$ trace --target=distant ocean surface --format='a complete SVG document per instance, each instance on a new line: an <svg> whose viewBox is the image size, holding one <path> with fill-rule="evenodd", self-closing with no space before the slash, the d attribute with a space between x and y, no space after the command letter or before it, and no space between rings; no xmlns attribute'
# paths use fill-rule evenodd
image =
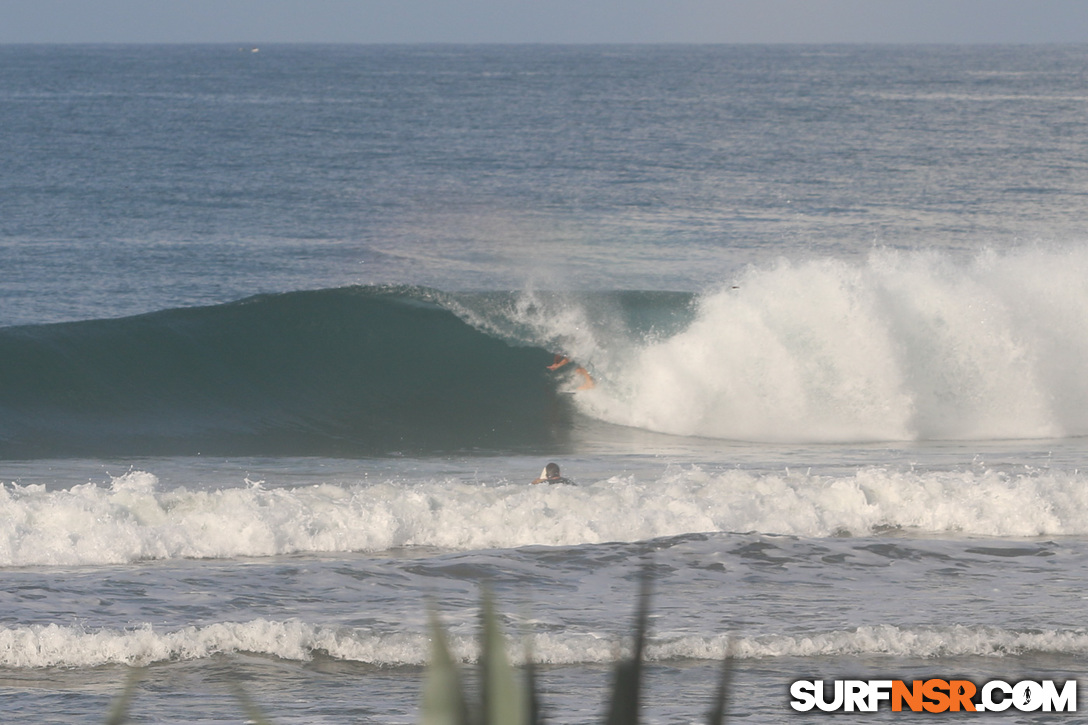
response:
<svg viewBox="0 0 1088 725"><path fill-rule="evenodd" d="M0 46L0 708L5 722L102 724L133 666L147 666L131 707L136 722L246 723L230 687L240 685L276 723L417 723L431 601L450 631L455 655L472 665L481 583L492 587L517 661L530 642L550 722L584 724L603 717L610 663L625 643L644 566L655 573L644 720L659 725L701 721L730 646L738 659L729 712L748 723L797 723L788 688L797 679L1081 679L1088 638L1088 46ZM980 722L1084 722L1081 714L1011 713L974 716ZM574 486L528 485L553 460ZM835 721L890 721L910 715L835 714ZM576 363L548 371L557 352ZM581 364L596 383L582 391Z"/></svg>

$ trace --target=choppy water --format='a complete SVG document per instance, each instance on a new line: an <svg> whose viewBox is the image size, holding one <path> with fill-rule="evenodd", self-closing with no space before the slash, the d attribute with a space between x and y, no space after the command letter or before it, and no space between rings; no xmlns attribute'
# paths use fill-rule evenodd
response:
<svg viewBox="0 0 1088 725"><path fill-rule="evenodd" d="M586 723L601 716L611 659L622 649L642 566L651 561L655 578L646 715L651 723L687 723L703 717L728 643L739 658L732 711L757 723L794 721L787 689L796 678L1075 679L1088 644L1083 586L1088 548L1085 437L1088 433L1088 256L1084 244L1086 47L266 47L255 53L222 46L130 47L0 47L0 115L6 147L0 186L0 705L12 722L102 723L132 664L148 666L132 707L142 722L244 722L229 685L238 682L279 723L415 722L425 661L427 600L436 601L458 657L472 663L480 582L491 582L518 661L529 642L553 722ZM597 387L583 391L574 372L545 368L559 350L590 370ZM557 460L575 486L528 486L547 460Z"/></svg>

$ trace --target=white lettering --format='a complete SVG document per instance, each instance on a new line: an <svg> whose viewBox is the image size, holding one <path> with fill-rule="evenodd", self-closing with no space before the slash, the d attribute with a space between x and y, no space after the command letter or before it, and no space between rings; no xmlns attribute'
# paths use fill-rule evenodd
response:
<svg viewBox="0 0 1088 725"><path fill-rule="evenodd" d="M868 711L873 712L878 710L880 701L890 701L891 696L892 680L871 680L869 683L870 688L868 700Z"/></svg>
<svg viewBox="0 0 1088 725"><path fill-rule="evenodd" d="M846 680L844 686L845 694L844 699L845 711L852 712L856 710L861 712L870 711L868 704L868 697L869 687L867 682L862 680Z"/></svg>
<svg viewBox="0 0 1088 725"><path fill-rule="evenodd" d="M1053 706L1054 711L1076 712L1076 703L1077 685L1076 680L1069 680L1065 682L1060 693L1057 690L1054 682L1050 680L1043 680L1042 685L1045 701L1043 710L1049 712Z"/></svg>
<svg viewBox="0 0 1088 725"><path fill-rule="evenodd" d="M812 709L816 703L815 693L816 689L816 683L804 680L798 680L791 685L790 692L793 698L790 704L793 709L802 712L806 712ZM822 688L822 681L820 684Z"/></svg>
<svg viewBox="0 0 1088 725"><path fill-rule="evenodd" d="M1021 712L1076 712L1078 682L1074 678L1059 685L1053 680L1023 680L1012 684L999 680L987 681L978 691L977 703L967 694L975 692L975 684L966 680L944 680L932 678L922 683L922 691L931 701L916 700L911 693L919 690L905 687L907 683L896 680L835 680L830 683L820 680L797 680L790 685L791 707L798 712L807 712L815 708L825 712L841 710L848 712L876 712L885 701L898 711L906 704L913 710L943 711L947 709L986 712L1002 712L1012 707Z"/></svg>
<svg viewBox="0 0 1088 725"><path fill-rule="evenodd" d="M1011 697L1013 689L1008 683L999 680L995 680L986 683L983 687L981 693L981 697L985 711L1003 711L1012 705L1012 701ZM1000 691L1003 695L1001 700L994 701L992 693L996 690Z"/></svg>
<svg viewBox="0 0 1088 725"><path fill-rule="evenodd" d="M1029 712L1037 710L1042 706L1042 687L1037 683L1029 680L1018 682L1013 688L1013 693L1012 697L1014 706L1019 710L1023 712Z"/></svg>
<svg viewBox="0 0 1088 725"><path fill-rule="evenodd" d="M825 701L824 697L825 691L822 681L817 681L816 696L816 705L822 711L829 712L837 710L843 705L844 697L844 682L837 679L834 683L834 699L830 702Z"/></svg>

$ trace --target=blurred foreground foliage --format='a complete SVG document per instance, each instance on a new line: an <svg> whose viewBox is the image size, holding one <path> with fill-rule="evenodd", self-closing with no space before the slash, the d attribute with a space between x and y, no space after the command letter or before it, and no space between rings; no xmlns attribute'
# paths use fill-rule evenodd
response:
<svg viewBox="0 0 1088 725"><path fill-rule="evenodd" d="M422 693L419 725L540 725L544 723L535 664L529 651L521 678L507 656L506 642L487 587L482 592L478 689L474 692L468 688L461 668L451 654L445 632L434 609L430 613L431 654ZM651 592L650 576L646 572L642 575L630 655L615 662L602 725L639 725L642 681L644 676L643 653L647 635ZM707 725L723 725L726 719L727 702L732 680L732 657L727 654L707 716ZM133 668L122 692L116 699L105 725L125 725L135 691L144 675L143 668ZM249 721L257 725L273 725L239 685L234 685L234 694Z"/></svg>

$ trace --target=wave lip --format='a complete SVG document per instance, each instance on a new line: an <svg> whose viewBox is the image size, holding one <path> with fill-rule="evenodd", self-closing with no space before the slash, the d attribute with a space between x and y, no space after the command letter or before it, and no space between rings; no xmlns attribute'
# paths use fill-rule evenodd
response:
<svg viewBox="0 0 1088 725"><path fill-rule="evenodd" d="M366 629L311 624L297 620L258 619L245 622L226 622L161 631L149 624L127 630L89 630L81 626L39 625L0 628L0 667L15 669L63 667L94 667L113 664L144 665L162 662L198 660L221 654L250 653L306 662L318 656L384 667L425 665L430 653L430 640L424 632L381 633ZM740 659L803 658L880 655L908 658L997 657L1034 653L1082 655L1088 651L1088 633L1064 630L1019 631L992 627L899 627L890 624L808 634L747 636L731 634L650 637L645 653L649 661L696 660L719 660L730 654ZM599 664L615 660L618 638L577 632L562 634L537 634L528 636L535 663L556 665ZM463 662L479 661L477 639L471 635L450 635L451 654ZM524 662L523 642L509 642L509 655L514 662Z"/></svg>

